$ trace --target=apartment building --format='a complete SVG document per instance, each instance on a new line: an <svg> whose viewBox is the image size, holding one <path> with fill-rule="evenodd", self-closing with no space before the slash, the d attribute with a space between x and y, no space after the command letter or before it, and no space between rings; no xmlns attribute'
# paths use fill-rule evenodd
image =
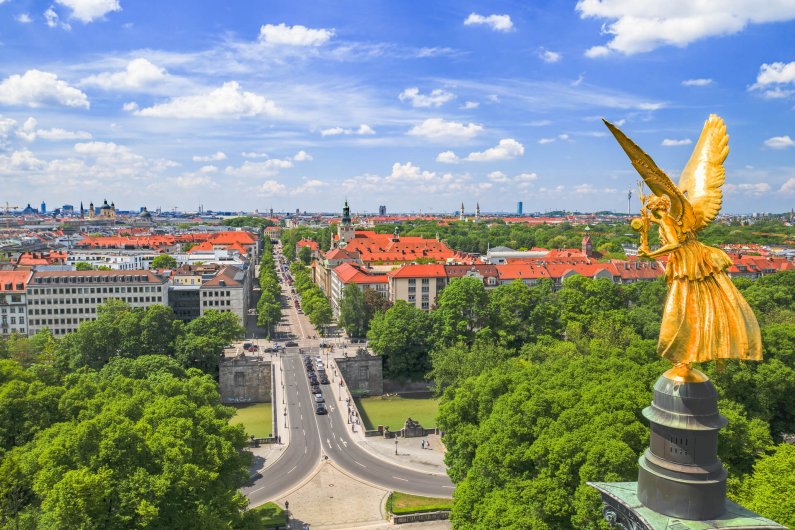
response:
<svg viewBox="0 0 795 530"><path fill-rule="evenodd" d="M33 273L28 270L15 270L11 271L0 271L0 336L5 337L13 333L26 335L28 323L26 317L27 300L26 287Z"/></svg>
<svg viewBox="0 0 795 530"><path fill-rule="evenodd" d="M447 275L444 264L409 264L388 273L390 301L404 300L421 309L428 310L432 308L438 295L447 283Z"/></svg>
<svg viewBox="0 0 795 530"><path fill-rule="evenodd" d="M114 270L145 270L149 269L152 262L159 252L144 250L104 250L82 249L69 250L65 263L73 267L78 263L84 262L96 267L104 266Z"/></svg>
<svg viewBox="0 0 795 530"><path fill-rule="evenodd" d="M26 287L28 335L32 335L45 327L49 328L55 336L61 336L75 330L82 321L96 319L98 306L112 299L122 300L133 307L147 307L153 305L168 305L168 286L166 280L146 270L117 271L94 270L90 271L42 271L34 273Z"/></svg>
<svg viewBox="0 0 795 530"><path fill-rule="evenodd" d="M204 315L208 310L216 310L222 312L232 312L239 317L241 325L245 325L247 312L249 306L252 287L249 269L243 270L233 266L225 266L211 278L203 282L200 289L200 316Z"/></svg>
<svg viewBox="0 0 795 530"><path fill-rule="evenodd" d="M378 292L388 299L389 295L389 281L386 273L380 273L352 263L344 263L333 269L331 276L331 285L329 298L333 312L335 318L339 317L339 307L343 295L342 292L347 285L354 284L361 290L371 289Z"/></svg>

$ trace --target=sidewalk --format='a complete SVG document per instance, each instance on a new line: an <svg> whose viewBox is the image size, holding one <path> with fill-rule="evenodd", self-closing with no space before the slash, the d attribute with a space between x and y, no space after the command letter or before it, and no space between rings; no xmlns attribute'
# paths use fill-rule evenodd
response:
<svg viewBox="0 0 795 530"><path fill-rule="evenodd" d="M438 435L431 435L421 438L400 438L388 439L378 436L364 437L365 428L363 424L354 424L358 418L351 417L354 423L351 428L351 434L358 445L378 458L417 471L445 475L447 474L447 467L444 462L444 455L446 451ZM335 361L333 360L329 376L334 376L330 386L330 390L341 410L344 414L346 408L345 401L350 395L346 387L340 388L339 383L339 377ZM428 449L422 448L422 439L430 443ZM398 440L396 453L396 447L395 440ZM343 396L340 402L340 392Z"/></svg>
<svg viewBox="0 0 795 530"><path fill-rule="evenodd" d="M262 444L258 447L248 449L255 457L253 468L260 473L275 463L286 450L290 442L290 429L285 429L283 412L285 407L282 403L282 382L283 378L282 361L282 356L262 352L263 348L271 345L272 341L265 339L254 339L250 341L260 347L259 356L272 363L274 387L272 390L273 410L277 412L276 417L276 424L273 431L275 435L281 437L281 444ZM288 410L288 425L290 419Z"/></svg>

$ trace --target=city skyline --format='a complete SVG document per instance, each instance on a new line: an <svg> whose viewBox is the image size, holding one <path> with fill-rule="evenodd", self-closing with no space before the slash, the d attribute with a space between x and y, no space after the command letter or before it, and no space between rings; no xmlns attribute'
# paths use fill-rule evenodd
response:
<svg viewBox="0 0 795 530"><path fill-rule="evenodd" d="M484 212L512 212L522 200L525 212L563 210L627 212L626 190L635 188L636 176L599 121L602 116L621 126L676 180L709 113L715 112L726 119L730 138L724 213L789 212L795 195L794 124L795 58L788 49L795 26L795 6L788 2L682 5L612 0L532 5L510 2L439 3L331 2L319 7L304 1L263 6L251 1L221 7L182 2L159 5L118 0L57 0L54 4L19 0L0 3L3 61L0 71L0 199L22 207L45 201L49 208L107 198L126 210L143 206L192 211L200 204L216 210L336 211L346 196L359 205L355 211L375 211L384 203L389 212L454 212L462 199L469 210L478 202Z"/></svg>

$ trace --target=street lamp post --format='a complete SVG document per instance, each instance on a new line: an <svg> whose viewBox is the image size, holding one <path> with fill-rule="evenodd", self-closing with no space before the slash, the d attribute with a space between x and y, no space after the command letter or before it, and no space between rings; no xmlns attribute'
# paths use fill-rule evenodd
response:
<svg viewBox="0 0 795 530"><path fill-rule="evenodd" d="M287 426L287 411L285 407L284 412L284 427L286 430Z"/></svg>
<svg viewBox="0 0 795 530"><path fill-rule="evenodd" d="M395 455L398 455L398 439L396 436L395 441Z"/></svg>

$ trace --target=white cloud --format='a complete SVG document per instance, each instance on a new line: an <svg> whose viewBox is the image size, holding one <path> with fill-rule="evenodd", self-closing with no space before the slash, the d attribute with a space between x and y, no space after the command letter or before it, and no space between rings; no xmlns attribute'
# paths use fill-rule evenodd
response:
<svg viewBox="0 0 795 530"><path fill-rule="evenodd" d="M282 22L278 25L269 24L261 26L260 31L260 41L271 44L297 46L319 46L325 43L333 37L335 33L333 29L311 29L301 25L287 26Z"/></svg>
<svg viewBox="0 0 795 530"><path fill-rule="evenodd" d="M436 176L436 172L426 171L422 171L419 167L414 165L410 161L404 164L394 163L392 167L392 171L390 175L385 178L386 182L406 182L429 181L433 180Z"/></svg>
<svg viewBox="0 0 795 530"><path fill-rule="evenodd" d="M313 160L313 157L309 154L303 150L301 150L293 156L293 160L298 162L309 161Z"/></svg>
<svg viewBox="0 0 795 530"><path fill-rule="evenodd" d="M660 145L668 147L681 146L689 145L693 142L689 139L664 139Z"/></svg>
<svg viewBox="0 0 795 530"><path fill-rule="evenodd" d="M30 150L19 150L11 153L11 155L0 155L0 174L14 171L25 170L39 170L46 166L46 162L39 160Z"/></svg>
<svg viewBox="0 0 795 530"><path fill-rule="evenodd" d="M237 167L229 166L225 168L225 174L233 176L247 177L270 176L274 176L278 174L280 170L285 169L292 168L294 163L290 160L274 159L269 159L262 162L257 162L245 161L241 166Z"/></svg>
<svg viewBox="0 0 795 530"><path fill-rule="evenodd" d="M81 84L93 86L108 90L133 89L138 89L159 81L164 80L167 74L166 70L157 66L144 58L136 58L129 62L124 71L112 73L106 72L90 76L81 80Z"/></svg>
<svg viewBox="0 0 795 530"><path fill-rule="evenodd" d="M15 17L16 21L23 24L27 24L32 22L32 19L28 13L22 13Z"/></svg>
<svg viewBox="0 0 795 530"><path fill-rule="evenodd" d="M284 194L287 190L287 186L278 182L274 180L267 180L260 186L258 191L260 195L268 197L280 195Z"/></svg>
<svg viewBox="0 0 795 530"><path fill-rule="evenodd" d="M794 177L787 180L781 187L779 191L782 193L791 194L795 194L795 177Z"/></svg>
<svg viewBox="0 0 795 530"><path fill-rule="evenodd" d="M749 90L763 90L763 96L769 99L780 99L789 97L795 93L794 90L786 88L789 85L795 85L795 61L788 63L777 62L768 64L762 64L755 83L749 87Z"/></svg>
<svg viewBox="0 0 795 530"><path fill-rule="evenodd" d="M483 130L483 126L472 123L464 125L463 123L452 121L447 121L441 118L430 118L425 120L422 124L416 125L406 133L413 136L420 136L435 141L463 141L470 140Z"/></svg>
<svg viewBox="0 0 795 530"><path fill-rule="evenodd" d="M466 101L460 108L464 110L470 110L478 108L480 104L478 102L472 101Z"/></svg>
<svg viewBox="0 0 795 530"><path fill-rule="evenodd" d="M118 0L56 0L57 3L66 6L72 10L71 17L79 20L84 23L89 23L95 20L100 19L110 12L121 11L121 7Z"/></svg>
<svg viewBox="0 0 795 530"><path fill-rule="evenodd" d="M337 126L332 128L324 129L320 131L321 136L353 135L372 135L376 133L369 125L365 124L361 124L358 129L348 129Z"/></svg>
<svg viewBox="0 0 795 530"><path fill-rule="evenodd" d="M442 163L447 164L457 164L460 160L456 154L452 151L446 151L438 154L435 161Z"/></svg>
<svg viewBox="0 0 795 530"><path fill-rule="evenodd" d="M738 0L728 3L717 0L709 0L698 2L669 2L626 0L579 0L575 8L582 18L597 18L611 21L603 26L602 32L612 37L606 46L605 50L593 51L589 57L603 55L607 49L629 55L653 50L664 45L684 47L693 42L708 37L734 34L742 30L749 24L755 24L786 21L795 18L795 3L787 0L772 0L764 3L753 0Z"/></svg>
<svg viewBox="0 0 795 530"><path fill-rule="evenodd" d="M584 53L585 56L589 58L596 58L608 56L610 52L609 48L602 46L594 46L587 49Z"/></svg>
<svg viewBox="0 0 795 530"><path fill-rule="evenodd" d="M173 98L168 102L134 111L134 114L141 116L181 118L207 118L211 119L248 117L260 115L273 116L280 114L280 110L276 106L274 102L254 93L241 91L238 83L234 81L224 83L222 87L201 95L181 96Z"/></svg>
<svg viewBox="0 0 795 530"><path fill-rule="evenodd" d="M184 174L173 179L173 183L178 187L184 189L195 189L193 188L210 189L217 188L218 185L211 177L206 174Z"/></svg>
<svg viewBox="0 0 795 530"><path fill-rule="evenodd" d="M723 188L727 194L739 194L751 196L757 196L765 194L771 190L771 186L765 182L761 182L757 183L734 184L730 183L724 185Z"/></svg>
<svg viewBox="0 0 795 530"><path fill-rule="evenodd" d="M539 58L543 61L547 63L556 63L562 59L562 54L558 52L554 52L549 50L541 49L538 54Z"/></svg>
<svg viewBox="0 0 795 530"><path fill-rule="evenodd" d="M515 158L524 154L524 148L522 144L510 138L500 140L497 146L488 149L482 152L472 152L464 159L470 161L487 162L501 160L507 160Z"/></svg>
<svg viewBox="0 0 795 530"><path fill-rule="evenodd" d="M327 186L327 183L317 179L310 179L290 191L291 195L299 196L299 195L315 193L319 191L323 188Z"/></svg>
<svg viewBox="0 0 795 530"><path fill-rule="evenodd" d="M17 132L17 136L27 141L32 142L38 138L46 140L56 141L63 140L91 139L92 135L85 131L70 131L59 128L43 129L37 129L37 120L31 117L26 120L22 126Z"/></svg>
<svg viewBox="0 0 795 530"><path fill-rule="evenodd" d="M520 182L532 182L537 180L538 176L536 173L532 172L530 173L522 173L518 175L513 179Z"/></svg>
<svg viewBox="0 0 795 530"><path fill-rule="evenodd" d="M0 83L0 103L11 105L23 105L34 108L46 103L54 103L70 107L89 108L90 104L86 94L59 79L55 74L34 69L26 71L23 75L11 75Z"/></svg>
<svg viewBox="0 0 795 530"><path fill-rule="evenodd" d="M223 152L219 151L211 155L203 156L196 155L191 158L195 162L207 162L227 160L227 155Z"/></svg>
<svg viewBox="0 0 795 530"><path fill-rule="evenodd" d="M693 87L703 87L712 84L713 80L709 78L696 78L694 79L683 80L681 84L684 86Z"/></svg>
<svg viewBox="0 0 795 530"><path fill-rule="evenodd" d="M214 174L218 172L219 170L217 166L211 165L205 165L200 168L199 168L198 172L204 174Z"/></svg>
<svg viewBox="0 0 795 530"><path fill-rule="evenodd" d="M475 13L471 13L464 22L464 25L486 25L495 31L510 32L513 28L513 24L509 15L498 15L494 14L485 16Z"/></svg>
<svg viewBox="0 0 795 530"><path fill-rule="evenodd" d="M538 140L538 143L542 145L552 143L556 141L556 138L542 138Z"/></svg>
<svg viewBox="0 0 795 530"><path fill-rule="evenodd" d="M423 108L438 107L455 98L455 95L442 89L435 89L426 95L420 94L418 87L409 87L399 94L400 101L409 101L414 108Z"/></svg>
<svg viewBox="0 0 795 530"><path fill-rule="evenodd" d="M498 183L508 183L510 180L506 174L500 171L494 171L488 174L488 178L493 182Z"/></svg>
<svg viewBox="0 0 795 530"><path fill-rule="evenodd" d="M243 152L242 151L241 156L245 158L250 158L254 159L259 158L269 158L269 156L267 153L247 152Z"/></svg>
<svg viewBox="0 0 795 530"><path fill-rule="evenodd" d="M70 30L71 26L67 23L61 22L58 15L54 9L52 5L43 13L47 26L51 28L60 27L65 30Z"/></svg>
<svg viewBox="0 0 795 530"><path fill-rule="evenodd" d="M549 137L538 139L538 143L542 145L553 143L558 140L567 141L571 140L569 134L563 133L555 137Z"/></svg>
<svg viewBox="0 0 795 530"><path fill-rule="evenodd" d="M762 64L760 68L755 86L761 87L773 84L784 84L795 83L795 61L788 63L777 62L769 64Z"/></svg>
<svg viewBox="0 0 795 530"><path fill-rule="evenodd" d="M93 142L78 143L74 145L74 150L80 154L92 156L99 156L121 154L129 153L131 151L127 147L118 145L112 142L93 141Z"/></svg>
<svg viewBox="0 0 795 530"><path fill-rule="evenodd" d="M795 141L790 136L786 135L784 136L773 137L764 141L764 143L767 147L775 149L783 149L793 147L795 147Z"/></svg>

